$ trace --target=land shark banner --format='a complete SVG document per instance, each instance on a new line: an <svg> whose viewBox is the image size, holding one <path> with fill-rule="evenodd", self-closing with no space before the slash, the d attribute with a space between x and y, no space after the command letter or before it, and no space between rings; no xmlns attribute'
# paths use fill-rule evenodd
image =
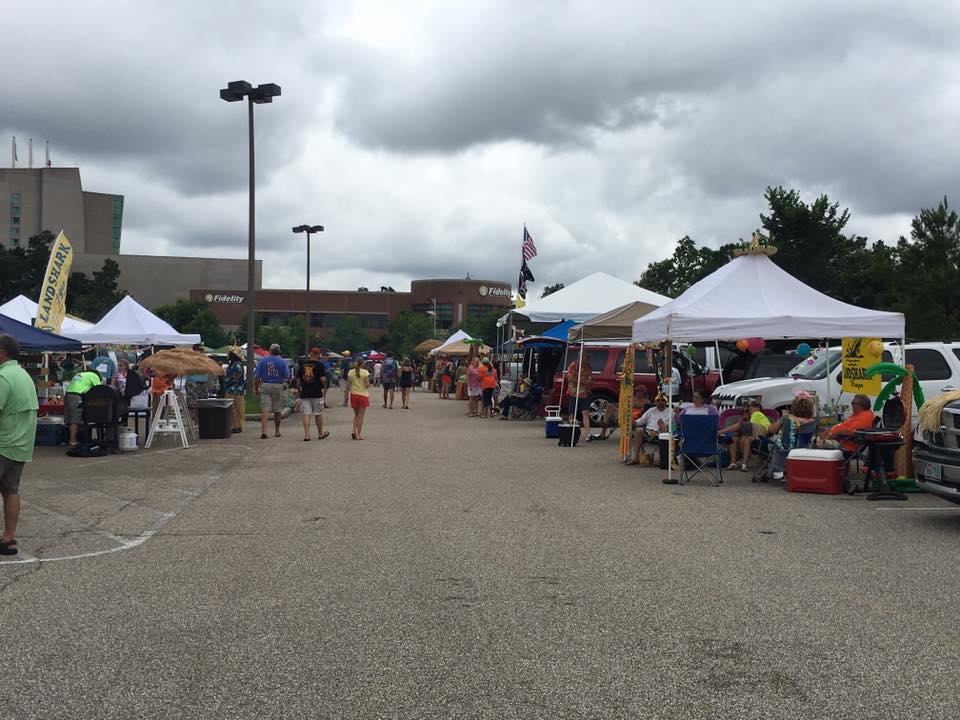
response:
<svg viewBox="0 0 960 720"><path fill-rule="evenodd" d="M73 257L72 247L66 235L61 230L51 247L51 252L39 298L35 326L40 329L59 334L66 311L66 297L69 274Z"/></svg>

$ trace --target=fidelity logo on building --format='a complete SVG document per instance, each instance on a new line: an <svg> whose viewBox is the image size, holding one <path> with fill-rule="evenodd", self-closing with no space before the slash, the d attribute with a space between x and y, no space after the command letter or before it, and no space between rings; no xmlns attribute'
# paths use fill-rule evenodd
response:
<svg viewBox="0 0 960 720"><path fill-rule="evenodd" d="M236 295L213 294L207 293L205 297L206 302L211 303L234 304L242 304L244 301L244 296Z"/></svg>
<svg viewBox="0 0 960 720"><path fill-rule="evenodd" d="M489 287L485 285L481 285L478 289L479 294L484 297L488 296L497 297L510 297L512 294L512 290L507 288Z"/></svg>

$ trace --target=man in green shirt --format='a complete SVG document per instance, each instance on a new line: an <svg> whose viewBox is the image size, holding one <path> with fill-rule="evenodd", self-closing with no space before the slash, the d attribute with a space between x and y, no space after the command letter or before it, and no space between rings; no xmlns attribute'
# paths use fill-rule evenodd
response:
<svg viewBox="0 0 960 720"><path fill-rule="evenodd" d="M38 401L34 382L18 362L20 351L19 343L11 336L0 333L0 493L3 499L4 528L0 542L0 555L16 555L18 551L15 536L20 509L19 486L23 468L26 462L32 461L34 443L36 434Z"/></svg>
<svg viewBox="0 0 960 720"><path fill-rule="evenodd" d="M73 448L78 446L77 437L78 428L81 417L80 406L81 397L93 387L102 384L102 380L96 372L86 370L76 374L67 387L65 392L64 413L64 421L69 427L69 447Z"/></svg>

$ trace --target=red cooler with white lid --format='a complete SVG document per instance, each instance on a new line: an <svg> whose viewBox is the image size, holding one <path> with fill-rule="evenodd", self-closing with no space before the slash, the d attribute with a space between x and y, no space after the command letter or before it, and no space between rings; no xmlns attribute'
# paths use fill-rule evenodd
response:
<svg viewBox="0 0 960 720"><path fill-rule="evenodd" d="M828 494L842 494L845 469L842 452L838 450L794 449L789 452L787 463L787 490L791 492L804 492Z"/></svg>

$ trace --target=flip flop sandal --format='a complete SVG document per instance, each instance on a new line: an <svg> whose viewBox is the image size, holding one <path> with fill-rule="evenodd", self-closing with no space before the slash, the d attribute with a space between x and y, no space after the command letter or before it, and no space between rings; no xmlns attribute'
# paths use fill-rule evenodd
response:
<svg viewBox="0 0 960 720"><path fill-rule="evenodd" d="M356 433L351 433L351 435L352 439L357 440L357 438Z"/></svg>
<svg viewBox="0 0 960 720"><path fill-rule="evenodd" d="M303 439L305 440L303 441L308 442L312 439L308 437L306 438Z"/></svg>
<svg viewBox="0 0 960 720"><path fill-rule="evenodd" d="M260 437L261 440L263 440L267 439L268 436L264 433L262 433Z"/></svg>
<svg viewBox="0 0 960 720"><path fill-rule="evenodd" d="M0 542L0 555L9 556L18 555L17 541L14 539L9 541Z"/></svg>
<svg viewBox="0 0 960 720"><path fill-rule="evenodd" d="M325 431L318 439L318 440L322 440L327 438L330 434L329 431Z"/></svg>
<svg viewBox="0 0 960 720"><path fill-rule="evenodd" d="M274 437L278 437L277 438L281 437L281 434L278 432L276 432Z"/></svg>

